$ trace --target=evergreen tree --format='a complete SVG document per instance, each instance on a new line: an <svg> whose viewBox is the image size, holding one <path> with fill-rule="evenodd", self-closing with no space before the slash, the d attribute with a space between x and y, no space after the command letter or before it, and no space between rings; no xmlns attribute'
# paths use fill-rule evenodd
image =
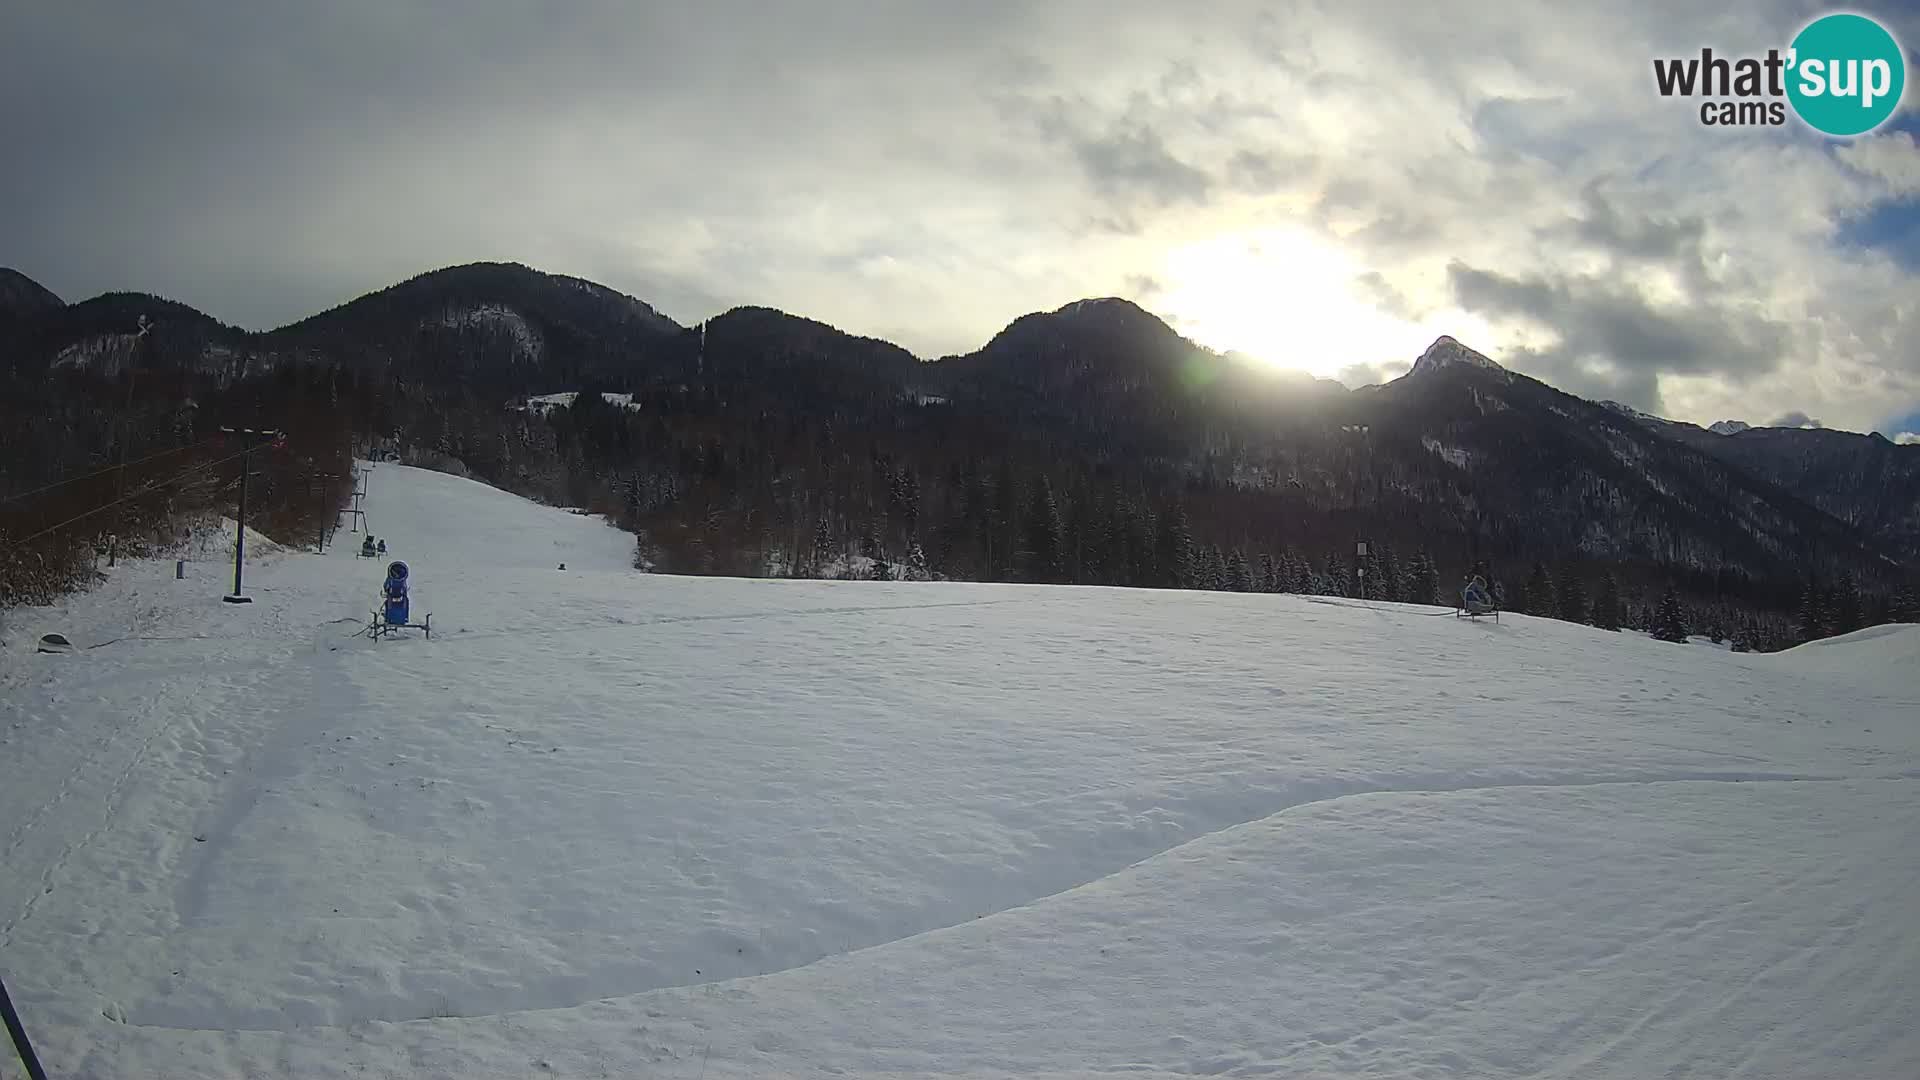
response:
<svg viewBox="0 0 1920 1080"><path fill-rule="evenodd" d="M1584 584L1578 575L1569 567L1564 571L1559 581L1558 596L1558 617L1564 621L1578 624L1591 622L1591 614Z"/></svg>
<svg viewBox="0 0 1920 1080"><path fill-rule="evenodd" d="M1021 512L1018 481L1013 462L1010 458L1003 460L994 489L994 499L991 521L990 563L984 568L989 580L1006 580L1020 569L1020 553L1024 545L1021 535Z"/></svg>
<svg viewBox="0 0 1920 1080"><path fill-rule="evenodd" d="M1279 570L1271 552L1262 554L1258 574L1258 588L1260 592L1271 593L1280 591L1280 581Z"/></svg>
<svg viewBox="0 0 1920 1080"><path fill-rule="evenodd" d="M1863 593L1863 617L1862 626L1867 627L1875 627L1885 625L1893 621L1891 614L1893 598L1885 593Z"/></svg>
<svg viewBox="0 0 1920 1080"><path fill-rule="evenodd" d="M1437 568L1430 554L1423 549L1415 557L1410 576L1408 598L1410 602L1425 605L1437 605L1441 603L1439 595L1439 581Z"/></svg>
<svg viewBox="0 0 1920 1080"><path fill-rule="evenodd" d="M1307 559L1298 555L1290 548L1283 553L1285 572L1285 584L1284 591L1296 595L1310 595L1314 588L1312 569Z"/></svg>
<svg viewBox="0 0 1920 1080"><path fill-rule="evenodd" d="M1405 598L1401 568L1391 547L1382 545L1375 570L1378 576L1377 595L1379 599L1390 602L1403 602Z"/></svg>
<svg viewBox="0 0 1920 1080"><path fill-rule="evenodd" d="M1062 560L1063 580L1076 584L1110 584L1105 565L1105 543L1108 533L1094 523L1095 513L1092 500L1076 488L1070 492L1062 542Z"/></svg>
<svg viewBox="0 0 1920 1080"><path fill-rule="evenodd" d="M1834 634L1844 634L1859 630L1862 626L1862 608L1861 597L1852 571L1844 571L1833 593L1832 616L1832 630Z"/></svg>
<svg viewBox="0 0 1920 1080"><path fill-rule="evenodd" d="M888 470L889 490L888 518L903 536L911 536L917 528L920 509L920 486L914 471L909 466L902 466L896 470Z"/></svg>
<svg viewBox="0 0 1920 1080"><path fill-rule="evenodd" d="M1225 585L1230 591L1243 592L1253 591L1254 579L1244 552L1236 549L1227 560Z"/></svg>
<svg viewBox="0 0 1920 1080"><path fill-rule="evenodd" d="M1208 544L1200 572L1200 587L1217 592L1227 587L1227 555L1222 554L1218 544Z"/></svg>
<svg viewBox="0 0 1920 1080"><path fill-rule="evenodd" d="M1175 588L1198 588L1195 548L1184 509L1177 505L1162 515L1156 551L1159 571L1157 585Z"/></svg>
<svg viewBox="0 0 1920 1080"><path fill-rule="evenodd" d="M1889 620L1898 623L1920 623L1920 598L1911 582L1902 584L1895 596L1889 611Z"/></svg>
<svg viewBox="0 0 1920 1080"><path fill-rule="evenodd" d="M1652 634L1658 640L1676 643L1687 643L1688 629L1684 613L1676 592L1669 584L1652 619Z"/></svg>
<svg viewBox="0 0 1920 1080"><path fill-rule="evenodd" d="M820 577L824 575L833 558L834 538L830 517L823 513L817 521L809 562L809 576Z"/></svg>
<svg viewBox="0 0 1920 1080"><path fill-rule="evenodd" d="M1803 593L1798 615L1798 631L1801 642L1817 640L1826 636L1826 617L1820 589L1815 581L1810 579Z"/></svg>
<svg viewBox="0 0 1920 1080"><path fill-rule="evenodd" d="M1323 584L1331 596L1351 596L1351 588L1343 560L1338 553L1330 553L1326 558Z"/></svg>
<svg viewBox="0 0 1920 1080"><path fill-rule="evenodd" d="M1050 485L1043 477L1034 487L1026 519L1026 533L1024 550L1026 577L1029 581L1050 583L1057 582L1060 576L1060 540L1062 528Z"/></svg>
<svg viewBox="0 0 1920 1080"><path fill-rule="evenodd" d="M919 541L915 540L910 543L907 559L906 568L910 580L925 581L930 580L932 576L928 564L926 555Z"/></svg>
<svg viewBox="0 0 1920 1080"><path fill-rule="evenodd" d="M1543 564L1536 562L1524 584L1521 599L1521 610L1531 615L1546 617L1555 616L1557 606L1551 577Z"/></svg>

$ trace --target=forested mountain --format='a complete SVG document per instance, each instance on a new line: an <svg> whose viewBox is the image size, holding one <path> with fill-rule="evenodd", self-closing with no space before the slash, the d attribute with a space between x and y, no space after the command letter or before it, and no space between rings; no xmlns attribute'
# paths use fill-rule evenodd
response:
<svg viewBox="0 0 1920 1080"><path fill-rule="evenodd" d="M64 306L64 302L55 294L30 278L10 268L0 267L0 320L31 316L43 311Z"/></svg>
<svg viewBox="0 0 1920 1080"><path fill-rule="evenodd" d="M1788 491L1861 530L1866 535L1892 545L1908 561L1920 559L1920 457L1911 446L1899 446L1877 433L1862 434L1817 428L1757 427L1722 422L1706 430L1693 425L1658 419L1646 421L1667 436L1712 454Z"/></svg>
<svg viewBox="0 0 1920 1080"><path fill-rule="evenodd" d="M515 264L473 264L427 273L281 329L258 336L253 348L271 364L313 360L401 378L457 382L475 389L508 392L596 377L618 377L655 359L656 352L683 329L641 301L583 279L540 273Z"/></svg>
<svg viewBox="0 0 1920 1080"><path fill-rule="evenodd" d="M1813 581L1892 612L1920 541L1914 505L1920 449L1842 433L1751 429L1727 436L1582 400L1508 370L1448 337L1435 342L1403 379L1356 390L1197 347L1127 300L1094 299L1019 318L974 353L931 360L782 311L744 306L689 328L603 286L507 264L476 264L422 275L282 329L250 334L158 298L119 293L67 307L15 282L4 293L27 298L0 327L16 457L4 465L0 497L205 430L205 402L246 400L267 413L317 409L356 441L556 502L594 507L640 534L640 561L665 572L820 575L879 565L912 576L1342 592L1386 596L1431 600L1480 564L1516 602L1537 608L1550 578L1564 581L1553 607L1577 608L1608 579L1629 622L1648 615L1667 586L1730 626L1741 611L1787 623ZM529 395L578 390L567 408L519 409ZM126 421L130 377L147 392ZM60 420L27 422L43 402Z"/></svg>

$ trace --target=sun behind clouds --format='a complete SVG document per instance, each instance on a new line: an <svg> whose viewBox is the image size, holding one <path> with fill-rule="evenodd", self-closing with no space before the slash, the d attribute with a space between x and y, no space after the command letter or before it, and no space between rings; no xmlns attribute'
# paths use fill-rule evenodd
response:
<svg viewBox="0 0 1920 1080"><path fill-rule="evenodd" d="M1447 333L1479 348L1492 347L1491 332L1482 320L1458 311L1430 310L1412 318L1390 311L1378 296L1369 295L1363 278L1376 268L1362 264L1334 242L1299 228L1269 228L1218 235L1168 252L1157 279L1164 284L1149 304L1180 332L1210 349L1240 352L1279 367L1300 370L1319 377L1336 377L1349 368L1399 365L1402 370L1437 337Z"/></svg>

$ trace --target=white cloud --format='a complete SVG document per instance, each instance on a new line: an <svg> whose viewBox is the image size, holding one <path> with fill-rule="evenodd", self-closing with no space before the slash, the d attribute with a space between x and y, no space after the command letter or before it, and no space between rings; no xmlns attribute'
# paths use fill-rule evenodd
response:
<svg viewBox="0 0 1920 1080"><path fill-rule="evenodd" d="M1895 436L1893 441L1897 444L1902 445L1920 445L1920 433L1912 432L1903 432Z"/></svg>
<svg viewBox="0 0 1920 1080"><path fill-rule="evenodd" d="M1890 194L1905 195L1920 194L1920 146L1909 133L1901 131L1890 131L1843 146L1837 152L1841 159L1854 168L1886 183Z"/></svg>

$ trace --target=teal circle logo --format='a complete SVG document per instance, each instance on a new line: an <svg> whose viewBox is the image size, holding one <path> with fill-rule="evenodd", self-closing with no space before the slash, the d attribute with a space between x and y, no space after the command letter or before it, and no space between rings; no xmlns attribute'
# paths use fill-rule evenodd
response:
<svg viewBox="0 0 1920 1080"><path fill-rule="evenodd" d="M1897 40L1876 21L1856 14L1838 13L1821 17L1806 26L1790 44L1788 96L1796 113L1811 127L1829 136L1850 137L1873 131L1897 110L1905 89L1906 58Z"/></svg>

